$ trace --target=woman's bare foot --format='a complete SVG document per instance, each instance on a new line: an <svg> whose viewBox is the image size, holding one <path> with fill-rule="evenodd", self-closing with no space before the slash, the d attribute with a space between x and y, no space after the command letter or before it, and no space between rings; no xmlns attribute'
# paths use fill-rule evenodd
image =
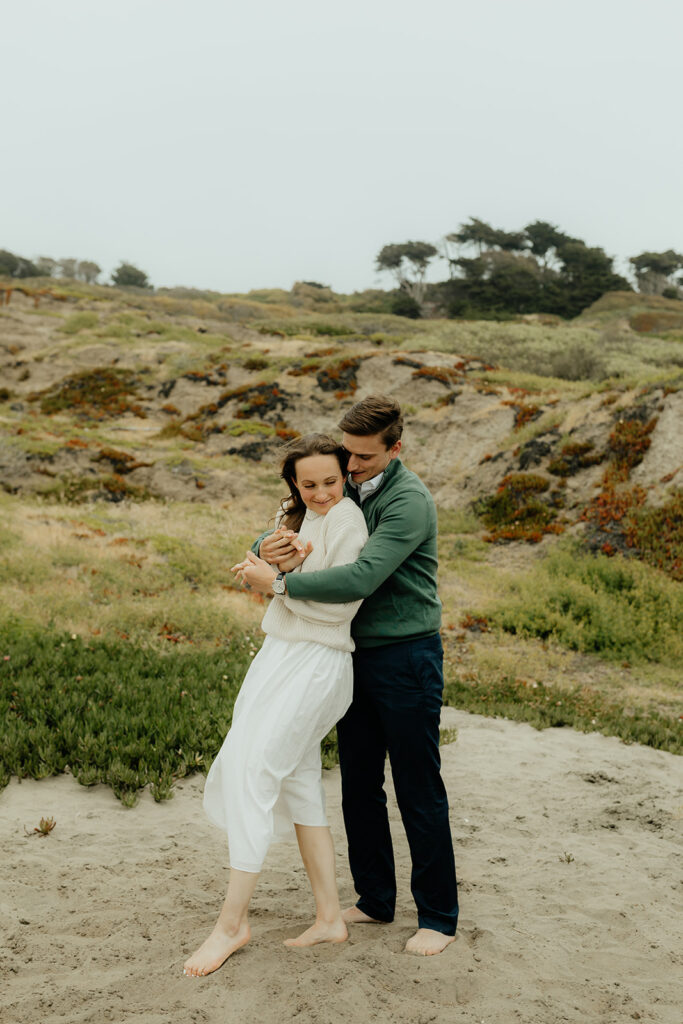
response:
<svg viewBox="0 0 683 1024"><path fill-rule="evenodd" d="M346 909L342 914L342 919L348 924L356 924L371 923L384 924L385 922L371 917L366 914L355 905Z"/></svg>
<svg viewBox="0 0 683 1024"><path fill-rule="evenodd" d="M455 936L450 936L438 931L426 928L419 928L415 934L410 938L406 944L405 951L412 954L422 956L434 955L440 953L451 943L455 941Z"/></svg>
<svg viewBox="0 0 683 1024"><path fill-rule="evenodd" d="M307 947L326 942L339 943L345 941L348 937L348 931L342 916L332 922L316 921L313 925L297 937L285 940L284 945L292 947Z"/></svg>
<svg viewBox="0 0 683 1024"><path fill-rule="evenodd" d="M210 935L194 954L185 962L183 973L188 976L195 977L204 976L215 971L237 950L247 944L250 938L250 930L248 924L244 921L235 932L226 931L217 923Z"/></svg>

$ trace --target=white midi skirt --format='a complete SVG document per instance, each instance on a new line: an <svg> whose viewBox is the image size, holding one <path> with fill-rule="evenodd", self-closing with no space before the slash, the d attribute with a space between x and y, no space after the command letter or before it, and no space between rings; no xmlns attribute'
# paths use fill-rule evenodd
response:
<svg viewBox="0 0 683 1024"><path fill-rule="evenodd" d="M321 775L320 742L351 705L353 686L352 655L314 642L289 642L268 635L246 674L233 711L232 726L208 774L202 803L210 821L227 832L231 867L244 871L259 872L272 840L293 835L293 824L327 826Z"/></svg>

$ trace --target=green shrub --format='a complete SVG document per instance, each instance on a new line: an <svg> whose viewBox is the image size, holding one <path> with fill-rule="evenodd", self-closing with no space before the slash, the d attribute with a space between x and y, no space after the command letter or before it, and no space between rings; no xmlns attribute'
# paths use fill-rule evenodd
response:
<svg viewBox="0 0 683 1024"><path fill-rule="evenodd" d="M546 533L562 533L563 525L555 522L559 505L557 492L552 492L547 500L538 497L549 489L550 481L545 477L530 473L512 473L504 477L494 495L484 497L475 503L473 510L489 528L491 532L484 538L491 542L501 542L515 540L525 540L531 543L538 543Z"/></svg>
<svg viewBox="0 0 683 1024"><path fill-rule="evenodd" d="M241 436L244 434L272 436L276 433L275 427L269 424L247 420L233 420L224 425L224 432L232 436Z"/></svg>
<svg viewBox="0 0 683 1024"><path fill-rule="evenodd" d="M132 371L106 367L83 371L67 377L42 391L29 396L31 401L40 399L42 413L50 415L67 411L80 418L95 419L121 415L129 411L144 418L145 412L138 403L130 400L132 396L136 396L140 380Z"/></svg>
<svg viewBox="0 0 683 1024"><path fill-rule="evenodd" d="M571 544L555 550L529 574L513 582L503 600L487 612L491 620L510 633L556 640L564 646L574 650L593 653L610 660L653 661L674 665L683 658L683 590L652 567L619 556L589 555L577 545Z"/></svg>
<svg viewBox="0 0 683 1024"><path fill-rule="evenodd" d="M104 337L119 338L117 339L128 340L134 337L132 330L123 323L111 323L104 326L104 327L100 333Z"/></svg>
<svg viewBox="0 0 683 1024"><path fill-rule="evenodd" d="M679 582L683 582L683 490L677 489L661 507L634 507L627 521L628 537L639 557L662 570Z"/></svg>
<svg viewBox="0 0 683 1024"><path fill-rule="evenodd" d="M391 302L391 312L395 315L405 317L411 319L419 319L421 316L421 308L418 302L411 296L401 291L396 293Z"/></svg>
<svg viewBox="0 0 683 1024"><path fill-rule="evenodd" d="M355 333L354 328L343 325L317 322L312 322L306 325L307 331L311 334L322 336L341 337Z"/></svg>
<svg viewBox="0 0 683 1024"><path fill-rule="evenodd" d="M518 678L507 677L491 682L457 678L447 678L444 693L445 703L474 713L526 722L539 729L551 727L570 727L585 732L598 731L604 735L617 736L626 742L637 742L673 753L683 753L683 729L680 722L655 712L646 712L639 709L625 709L622 705L611 702L598 692L586 687L563 688Z"/></svg>
<svg viewBox="0 0 683 1024"><path fill-rule="evenodd" d="M606 365L601 357L584 346L579 344L574 344L554 354L550 359L550 370L553 377L571 381L586 380L601 380L608 376Z"/></svg>
<svg viewBox="0 0 683 1024"><path fill-rule="evenodd" d="M99 318L97 313L84 311L73 314L67 318L60 329L63 334L74 335L78 333L82 330L91 329L97 326L99 322Z"/></svg>
<svg viewBox="0 0 683 1024"><path fill-rule="evenodd" d="M147 274L139 268L123 260L112 274L112 282L119 287L136 287L146 289L151 287Z"/></svg>
<svg viewBox="0 0 683 1024"><path fill-rule="evenodd" d="M560 448L560 452L553 457L548 465L548 472L560 477L567 477L572 476L581 470L600 463L605 457L604 453L594 453L594 442L588 441L584 442L567 442Z"/></svg>
<svg viewBox="0 0 683 1024"><path fill-rule="evenodd" d="M250 356L242 364L244 368L249 371L261 371L266 369L271 365L269 360L264 356Z"/></svg>

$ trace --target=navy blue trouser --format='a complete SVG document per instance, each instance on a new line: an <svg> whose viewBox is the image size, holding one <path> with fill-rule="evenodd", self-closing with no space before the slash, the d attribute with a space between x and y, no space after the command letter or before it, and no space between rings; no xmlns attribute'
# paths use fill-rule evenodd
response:
<svg viewBox="0 0 683 1024"><path fill-rule="evenodd" d="M396 795L410 849L412 864L411 889L418 911L419 926L455 935L458 912L457 885L446 792L440 772L439 723L443 684L443 651L439 634L420 639L370 648L357 648L354 654L354 695L351 707L337 726L342 784L343 810L348 842L350 868L359 898L356 906L377 920L391 921L394 915L396 892L394 858L384 789L385 757L388 751Z"/></svg>

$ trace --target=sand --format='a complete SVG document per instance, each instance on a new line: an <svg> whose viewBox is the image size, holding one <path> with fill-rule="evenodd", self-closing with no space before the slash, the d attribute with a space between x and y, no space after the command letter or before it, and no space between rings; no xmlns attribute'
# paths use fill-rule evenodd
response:
<svg viewBox="0 0 683 1024"><path fill-rule="evenodd" d="M208 979L184 978L182 960L203 940L217 913L228 874L224 837L205 820L201 806L202 776L182 781L172 800L157 805L146 792L135 809L124 809L105 787L83 788L70 777L11 783L0 796L1 934L4 972L0 1008L2 1024L109 1021L142 1024L336 1022L414 1022L418 1024L554 1024L558 1022L622 1024L631 1020L680 1024L683 995L679 984L683 947L680 880L683 761L672 755L566 729L538 732L528 726L445 709L444 724L459 728L458 742L443 748L444 776L449 790L461 895L461 916L457 940L441 956L420 959L401 952L416 923L408 885L409 859L396 807L390 799L401 888L396 918L391 926L355 926L348 943L300 951L284 948L283 941L311 921L312 902L294 844L273 846L253 903L252 942ZM339 855L339 883L345 903L353 900L353 889L345 862L338 771L324 773L331 821ZM47 838L24 836L44 816L54 816L57 825Z"/></svg>

